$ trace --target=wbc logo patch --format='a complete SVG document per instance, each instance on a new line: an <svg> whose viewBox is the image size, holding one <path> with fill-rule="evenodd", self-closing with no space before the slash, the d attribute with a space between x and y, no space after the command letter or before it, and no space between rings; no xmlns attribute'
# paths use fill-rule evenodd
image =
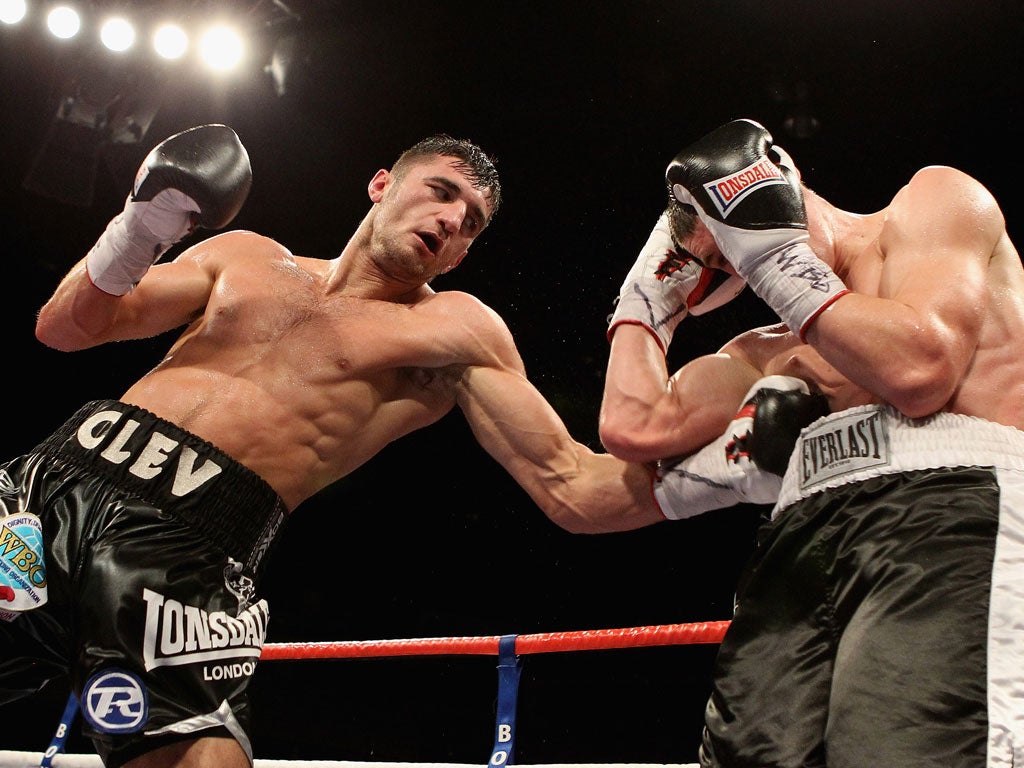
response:
<svg viewBox="0 0 1024 768"><path fill-rule="evenodd" d="M48 600L43 538L41 522L37 516L27 512L0 517L0 620L11 621L20 613L44 605Z"/></svg>

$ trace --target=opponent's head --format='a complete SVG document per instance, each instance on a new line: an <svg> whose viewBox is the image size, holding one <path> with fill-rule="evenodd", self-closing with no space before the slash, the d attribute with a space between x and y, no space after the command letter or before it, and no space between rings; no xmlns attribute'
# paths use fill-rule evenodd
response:
<svg viewBox="0 0 1024 768"><path fill-rule="evenodd" d="M668 203L665 212L674 248L681 260L692 260L701 266L721 270L733 275L734 271L722 255L709 230L701 222L693 206L679 202L670 191Z"/></svg>
<svg viewBox="0 0 1024 768"><path fill-rule="evenodd" d="M720 209L716 212L714 201L721 205L736 205L762 183L787 183L796 199L800 199L801 178L800 173L788 152L774 144L770 133L761 124L749 119L740 119L721 126L684 149L669 163L665 177L668 194L667 214L671 234L676 244L702 265L722 269L728 266L713 240L708 240L708 230L701 222L696 209L680 199L681 180L691 179L693 188L708 201L704 208L717 218L726 215ZM769 220L764 212L754 211L760 226Z"/></svg>
<svg viewBox="0 0 1024 768"><path fill-rule="evenodd" d="M699 218L692 206L679 202L669 189L669 200L665 211L669 224L670 233L676 246L681 247L693 233Z"/></svg>
<svg viewBox="0 0 1024 768"><path fill-rule="evenodd" d="M490 212L486 224L491 222L499 207L501 200L501 184L494 160L476 144L466 139L457 139L445 134L435 134L419 141L401 154L392 167L391 171L396 180L400 180L411 166L422 159L439 156L456 159L455 168L465 174L474 187L482 191L490 204Z"/></svg>

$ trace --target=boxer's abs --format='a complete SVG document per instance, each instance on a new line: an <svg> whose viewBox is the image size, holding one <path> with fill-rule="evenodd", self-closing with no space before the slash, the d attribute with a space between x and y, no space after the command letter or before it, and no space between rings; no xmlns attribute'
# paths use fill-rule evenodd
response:
<svg viewBox="0 0 1024 768"><path fill-rule="evenodd" d="M439 397L425 411L422 397L413 398L394 370L368 378L340 378L330 382L289 380L260 383L207 370L168 367L154 370L129 389L120 399L146 409L209 442L263 478L281 497L290 510L332 482L350 473L396 438L439 419L451 408L452 400Z"/></svg>

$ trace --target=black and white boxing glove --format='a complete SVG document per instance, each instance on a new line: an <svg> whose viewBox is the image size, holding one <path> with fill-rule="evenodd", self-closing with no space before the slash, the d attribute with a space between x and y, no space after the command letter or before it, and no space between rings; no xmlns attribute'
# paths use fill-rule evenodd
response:
<svg viewBox="0 0 1024 768"><path fill-rule="evenodd" d="M607 336L609 343L617 327L623 324L634 324L643 327L656 338L663 352L667 351L677 325L689 314L699 315L723 305L741 292L746 284L741 277L705 267L676 246L671 234L667 213L662 213L637 259L621 286L609 322Z"/></svg>
<svg viewBox="0 0 1024 768"><path fill-rule="evenodd" d="M709 228L724 256L753 289L802 340L810 322L848 289L828 265L818 259L808 245L807 218L797 170L787 152L773 145L771 134L759 123L744 118L725 124L680 152L667 168L666 179L673 195L680 202L695 207L702 221Z"/></svg>
<svg viewBox="0 0 1024 768"><path fill-rule="evenodd" d="M654 494L663 514L670 519L681 519L742 503L769 504L776 502L789 459L802 429L829 411L824 395L811 393L806 383L793 377L774 375L759 379L747 393L742 406L721 437L680 461L659 463L654 483Z"/></svg>
<svg viewBox="0 0 1024 768"><path fill-rule="evenodd" d="M169 137L154 148L140 166L123 211L112 220L86 257L86 269L91 282L106 293L118 296L128 293L163 254L197 227L220 229L232 221L246 200L252 181L251 168L247 152L234 131L225 125L211 124L192 128Z"/></svg>

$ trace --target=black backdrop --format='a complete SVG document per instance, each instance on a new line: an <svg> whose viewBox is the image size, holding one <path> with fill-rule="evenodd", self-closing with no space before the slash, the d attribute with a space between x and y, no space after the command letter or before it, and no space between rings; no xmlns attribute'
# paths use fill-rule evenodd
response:
<svg viewBox="0 0 1024 768"><path fill-rule="evenodd" d="M253 159L254 189L234 225L274 236L299 254L329 258L338 253L368 206L364 185L405 147L435 130L472 138L497 156L505 187L505 207L460 268L436 281L435 288L470 290L504 316L518 341L530 375L580 439L597 449L596 420L606 356L605 319L619 284L661 208L663 167L679 148L722 122L745 115L762 121L794 156L808 184L844 208L867 213L884 205L915 169L927 164L953 164L979 177L1002 200L1011 234L1020 236L1021 9L1019 2L761 3L634 2L608 6L579 3L378 3L294 2L304 19L294 27L303 50L280 97L263 72L215 85L197 77L161 76L161 105L142 143L99 151L92 200L75 205L25 187L53 124L59 82L75 59L25 30L0 29L2 217L6 261L5 324L7 410L0 456L28 450L87 399L116 396L158 359L170 336L65 355L43 348L32 337L34 312L121 205L136 166L153 143L176 131L204 122L226 122L237 130ZM460 414L400 441L299 509L269 567L264 586L272 605L270 641L347 640L527 633L728 619L734 582L753 540L760 508L742 507L636 532L602 537L573 536L553 526L473 440ZM257 757L486 762L492 745L497 678L494 657L264 663L254 679ZM693 762L714 649L713 645L529 656L524 662L516 756L519 762L592 761ZM746 293L725 311L687 320L671 353L673 363L713 350L739 330L774 319L755 298ZM29 702L0 707L0 748L44 750L68 694L56 683ZM791 132L787 118L800 108L819 121L810 136ZM68 163L68 185L84 171ZM70 750L90 751L75 733Z"/></svg>

